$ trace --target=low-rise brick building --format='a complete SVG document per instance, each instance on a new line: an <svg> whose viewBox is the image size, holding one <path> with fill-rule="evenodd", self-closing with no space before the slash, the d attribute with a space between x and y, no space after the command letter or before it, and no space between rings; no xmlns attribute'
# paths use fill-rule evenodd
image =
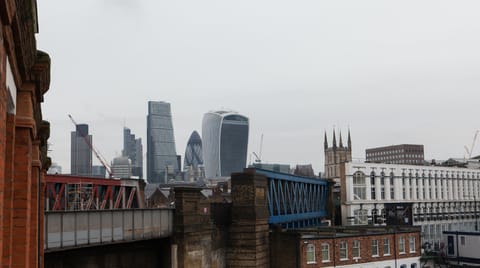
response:
<svg viewBox="0 0 480 268"><path fill-rule="evenodd" d="M296 267L300 268L319 267L338 267L391 268L395 267L404 268L419 268L421 251L420 238L420 228L412 227L393 228L379 227L321 227L323 228L280 231L276 231L271 234L271 262L274 267Z"/></svg>

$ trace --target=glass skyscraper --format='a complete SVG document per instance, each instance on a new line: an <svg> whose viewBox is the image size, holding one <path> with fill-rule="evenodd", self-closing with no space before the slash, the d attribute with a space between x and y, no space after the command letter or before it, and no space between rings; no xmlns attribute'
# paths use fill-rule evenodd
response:
<svg viewBox="0 0 480 268"><path fill-rule="evenodd" d="M87 124L76 124L76 131L71 131L71 169L70 173L73 175L90 176L92 175L92 151L90 147L92 143L92 135L89 135L89 130Z"/></svg>
<svg viewBox="0 0 480 268"><path fill-rule="evenodd" d="M206 177L209 178L230 176L234 172L241 172L246 166L248 142L249 124L249 120L247 117L231 111L213 111L205 114L202 123L203 155Z"/></svg>
<svg viewBox="0 0 480 268"><path fill-rule="evenodd" d="M191 167L196 169L199 165L203 165L202 145L202 141L197 131L193 131L187 143L187 146L185 151L184 160L184 168Z"/></svg>
<svg viewBox="0 0 480 268"><path fill-rule="evenodd" d="M124 135L124 143L123 147L122 156L128 157L131 161L131 168L132 168L131 172L133 176L138 176L139 178L143 178L143 155L142 142L141 138L136 138L134 134L132 134L129 128L124 127L123 133Z"/></svg>
<svg viewBox="0 0 480 268"><path fill-rule="evenodd" d="M170 103L165 102L149 101L148 104L147 127L147 179L149 183L166 183L171 178L175 178L175 173L179 170L175 145L171 111Z"/></svg>

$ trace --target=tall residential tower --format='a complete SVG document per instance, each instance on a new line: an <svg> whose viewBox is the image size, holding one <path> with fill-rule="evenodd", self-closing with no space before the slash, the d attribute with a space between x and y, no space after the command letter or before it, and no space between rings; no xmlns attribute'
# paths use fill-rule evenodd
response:
<svg viewBox="0 0 480 268"><path fill-rule="evenodd" d="M173 128L170 103L154 101L149 101L148 104L147 129L147 179L149 183L166 183L170 179L175 177L175 173L179 171L177 156L176 152Z"/></svg>
<svg viewBox="0 0 480 268"><path fill-rule="evenodd" d="M231 111L214 111L205 114L202 122L203 154L206 177L209 178L230 176L232 172L241 172L246 167L249 127L249 120L247 117Z"/></svg>

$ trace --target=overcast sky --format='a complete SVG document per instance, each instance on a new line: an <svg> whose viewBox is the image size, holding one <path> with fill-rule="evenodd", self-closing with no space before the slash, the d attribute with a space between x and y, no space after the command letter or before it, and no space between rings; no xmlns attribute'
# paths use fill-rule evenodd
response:
<svg viewBox="0 0 480 268"><path fill-rule="evenodd" d="M346 135L347 128L352 129L353 158L364 158L364 148L404 143L425 144L426 159L442 159L465 156L464 145L471 145L475 131L480 128L478 107L480 98L480 1L363 1L207 0L166 1L162 0L38 0L39 33L37 37L38 48L49 53L52 59L51 84L43 105L43 116L51 122L50 155L68 173L70 169L70 133L74 128L67 115L71 113L77 122L89 124L94 144L108 160L120 154L123 146L123 125L131 128L133 133L142 138L146 154L146 117L148 99L171 102L177 153L183 155L188 138L193 130L201 131L201 123L204 112L227 107L250 117L249 152L259 152L260 137L264 133L263 160L270 163L313 163L316 172L323 171L323 132L327 130L330 141L333 125ZM480 154L480 141L473 154Z"/></svg>

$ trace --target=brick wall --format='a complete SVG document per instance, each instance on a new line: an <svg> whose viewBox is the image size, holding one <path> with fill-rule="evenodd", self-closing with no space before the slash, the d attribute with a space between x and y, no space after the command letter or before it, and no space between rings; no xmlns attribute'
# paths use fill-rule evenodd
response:
<svg viewBox="0 0 480 268"><path fill-rule="evenodd" d="M43 251L43 214L42 205L37 200L43 200L41 188L43 184L43 177L49 164L46 147L46 141L49 129L42 119L40 103L43 99L43 95L48 89L50 77L50 59L47 54L36 50L34 21L36 20L36 10L33 2L24 0L6 0L0 2L0 179L0 267L41 267ZM7 61L8 61L14 81L10 88L16 95L16 105L14 110L9 110L9 98L10 94L7 90Z"/></svg>
<svg viewBox="0 0 480 268"><path fill-rule="evenodd" d="M365 235L329 238L299 239L298 246L300 249L300 267L327 267L343 265L352 265L364 263L394 260L396 255L397 259L402 259L416 257L420 256L420 232L415 232L411 233L386 234L372 235ZM315 247L315 257L316 263L307 264L307 246L312 243ZM322 261L322 244L329 244L330 261L326 262ZM353 256L353 246L354 240L360 241L360 257L357 261ZM347 243L347 259L340 259L340 244L343 240ZM398 242L400 237L405 238L405 253L403 254L398 251ZM372 247L372 240L378 240L378 256L373 256ZM384 248L384 240L385 238L389 239L390 254L385 255ZM414 252L410 252L409 241L410 236L415 237L415 248ZM335 251L334 253L333 246L335 243Z"/></svg>

